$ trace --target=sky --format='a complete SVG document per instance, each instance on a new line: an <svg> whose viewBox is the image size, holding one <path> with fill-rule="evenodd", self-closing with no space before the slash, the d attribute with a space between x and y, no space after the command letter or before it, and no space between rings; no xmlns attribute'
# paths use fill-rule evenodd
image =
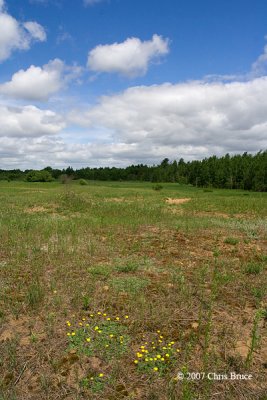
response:
<svg viewBox="0 0 267 400"><path fill-rule="evenodd" d="M156 164L166 157L171 160L183 158L187 160L200 159L213 155L235 154L246 152L254 153L267 148L267 0L43 0L0 0L0 169L41 169L49 165L55 168L74 167L125 166L135 164Z"/></svg>

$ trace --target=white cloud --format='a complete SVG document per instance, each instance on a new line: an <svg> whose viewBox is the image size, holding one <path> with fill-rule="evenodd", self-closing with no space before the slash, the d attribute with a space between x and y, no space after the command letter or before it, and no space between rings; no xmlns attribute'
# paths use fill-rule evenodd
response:
<svg viewBox="0 0 267 400"><path fill-rule="evenodd" d="M266 112L267 106L267 76L248 82L218 83L196 82L197 81L174 85L170 84L156 85L148 87L144 86L131 88L118 95L110 96L103 96L98 105L79 115L79 111L69 116L74 123L88 126L92 130L96 127L110 133L113 143L126 146L129 155L137 160L144 155L147 161L169 157L201 158L211 154L222 154L229 152L256 151L267 147L267 116ZM117 153L115 158L119 159L121 155Z"/></svg>
<svg viewBox="0 0 267 400"><path fill-rule="evenodd" d="M47 100L52 95L57 92L66 85L69 81L77 78L81 72L81 68L76 66L70 67L66 66L60 59L54 59L42 67L38 67L33 65L26 70L20 70L13 75L10 81L0 85L0 94L2 94L17 98L21 98L31 100Z"/></svg>
<svg viewBox="0 0 267 400"><path fill-rule="evenodd" d="M15 165L25 168L41 168L48 164L60 167L71 165L78 168L82 166L124 166L136 163L158 163L164 158L177 159L183 156L186 160L203 158L213 154L222 155L227 152L231 153L254 152L267 148L267 110L267 77L261 77L248 82L212 83L197 81L174 85L170 84L134 87L116 95L102 97L97 105L84 112L78 109L64 118L69 128L64 132L64 124L60 116L47 110L41 110L31 106L18 109L3 107L0 110L1 135L7 137L7 140L0 138L0 154L2 167L10 168ZM95 139L97 131L99 138Z"/></svg>
<svg viewBox="0 0 267 400"><path fill-rule="evenodd" d="M51 110L42 110L34 106L16 107L10 107L2 105L0 108L0 124L1 128L0 133L0 137L6 137L27 138L38 137L58 134L63 129L65 125L61 117Z"/></svg>
<svg viewBox="0 0 267 400"><path fill-rule="evenodd" d="M29 32L32 37L33 38L42 42L46 40L46 33L44 29L41 25L36 22L31 21L23 24L24 28Z"/></svg>
<svg viewBox="0 0 267 400"><path fill-rule="evenodd" d="M168 39L163 39L161 36L154 34L151 40L142 42L139 38L129 38L121 43L116 43L109 45L99 45L89 52L87 65L92 71L101 72L118 73L130 77L140 76L145 74L148 68L149 63L160 56L168 53L169 51Z"/></svg>
<svg viewBox="0 0 267 400"><path fill-rule="evenodd" d="M16 50L25 50L29 49L31 44L34 40L37 41L42 41L46 40L46 35L44 30L42 26L35 22L27 22L23 24L18 21L10 15L5 11L5 4L3 0L0 0L0 63L10 57L11 53Z"/></svg>
<svg viewBox="0 0 267 400"><path fill-rule="evenodd" d="M267 68L267 43L264 47L264 51L252 65L251 74L255 76L261 76L265 74L266 74Z"/></svg>

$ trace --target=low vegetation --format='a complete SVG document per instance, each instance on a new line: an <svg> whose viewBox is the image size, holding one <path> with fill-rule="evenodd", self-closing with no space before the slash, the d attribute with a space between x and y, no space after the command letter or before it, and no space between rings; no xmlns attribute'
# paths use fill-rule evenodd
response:
<svg viewBox="0 0 267 400"><path fill-rule="evenodd" d="M195 399L244 400L266 400L266 330L267 314L266 297L267 279L266 275L267 203L266 193L219 189L210 190L174 183L161 183L161 190L155 190L155 182L107 182L70 180L63 185L58 181L38 183L0 181L0 399L5 400L73 400L191 400ZM230 380L231 372L241 378ZM251 379L242 379L250 373Z"/></svg>

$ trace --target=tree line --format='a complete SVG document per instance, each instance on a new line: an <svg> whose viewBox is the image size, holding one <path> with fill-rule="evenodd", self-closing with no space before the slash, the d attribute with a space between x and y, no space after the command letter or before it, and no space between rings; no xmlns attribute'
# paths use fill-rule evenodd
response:
<svg viewBox="0 0 267 400"><path fill-rule="evenodd" d="M186 162L182 159L171 161L166 157L160 164L151 166L143 164L133 165L124 168L110 167L103 167L95 168L87 167L75 170L71 167L64 169L56 169L49 166L41 170L29 170L21 171L20 169L8 170L0 170L0 180L25 180L31 182L45 182L59 179L62 183L66 183L69 179L78 179L108 181L136 181L159 182L175 182L185 184L190 184L199 187L206 187L250 190L259 191L267 191L267 150L252 155L246 152L242 154L232 155L227 154L221 157L213 156L199 160L188 161Z"/></svg>

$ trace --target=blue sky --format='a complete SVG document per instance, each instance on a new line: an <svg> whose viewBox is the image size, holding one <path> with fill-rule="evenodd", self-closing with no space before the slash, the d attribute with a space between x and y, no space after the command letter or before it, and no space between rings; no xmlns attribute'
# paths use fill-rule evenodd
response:
<svg viewBox="0 0 267 400"><path fill-rule="evenodd" d="M263 0L204 1L190 0L141 1L123 0L28 0L22 1L0 0L0 121L2 128L0 135L0 168L41 168L47 165L62 167L70 165L75 166L125 165L142 162L152 164L166 157L191 159L205 157L213 154L236 153L245 151L254 152L267 147L267 101L265 97L267 86L266 72L267 52L265 36L267 32L267 2Z"/></svg>

